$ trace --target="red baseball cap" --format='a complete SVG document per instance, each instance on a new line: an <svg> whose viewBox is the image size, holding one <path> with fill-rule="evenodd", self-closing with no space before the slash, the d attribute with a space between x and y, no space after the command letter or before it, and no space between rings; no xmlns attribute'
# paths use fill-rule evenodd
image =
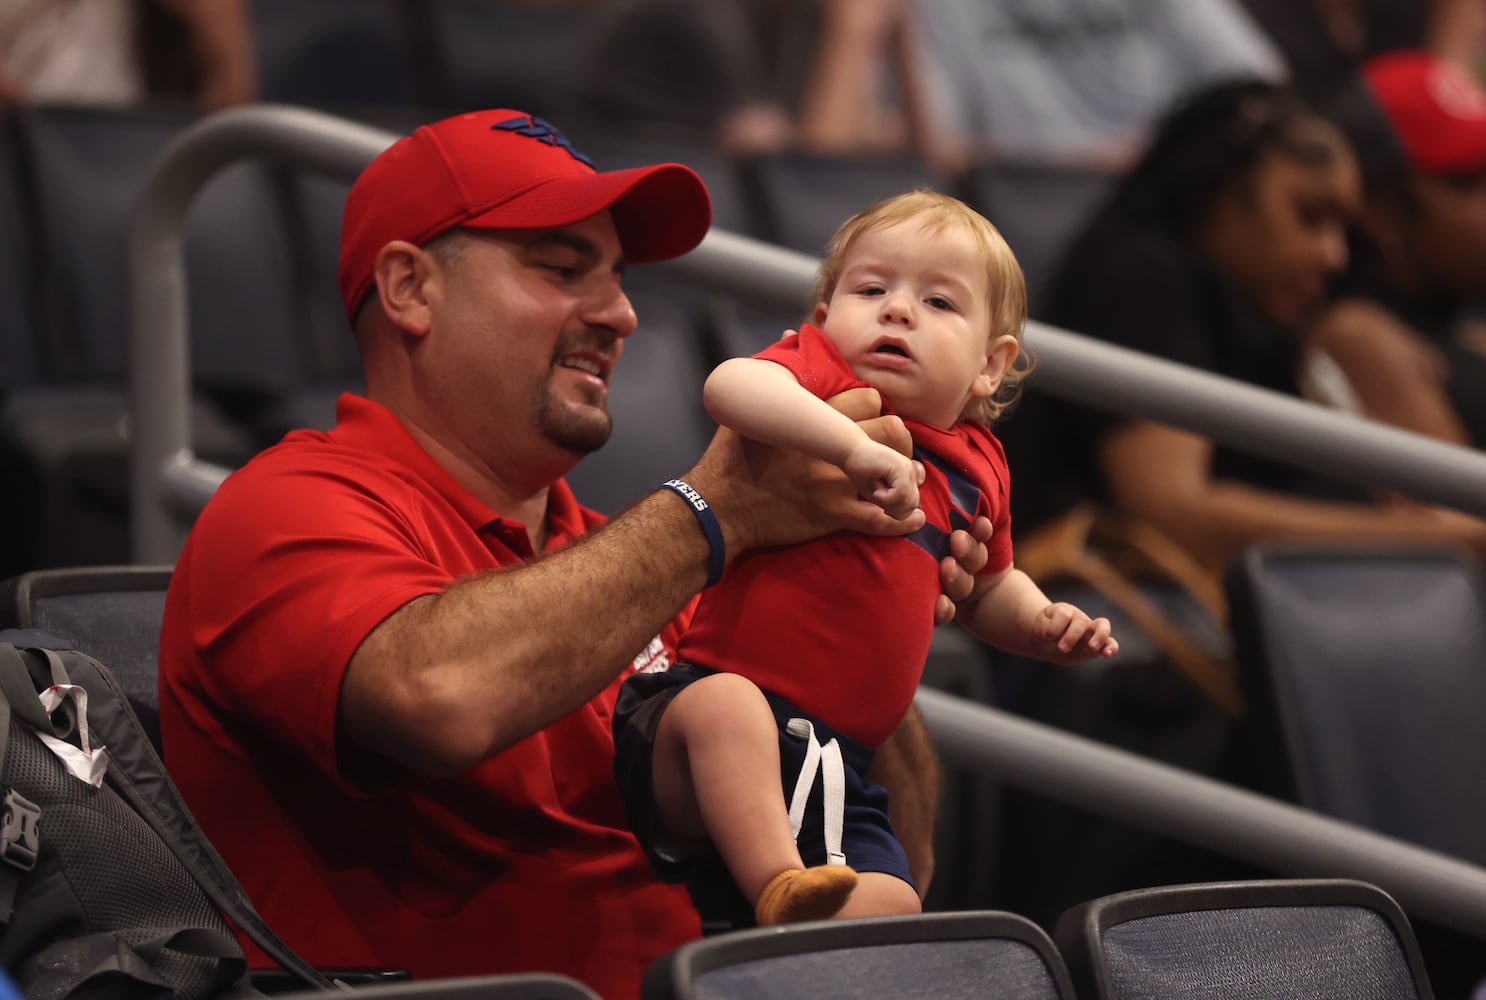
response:
<svg viewBox="0 0 1486 1000"><path fill-rule="evenodd" d="M1467 174L1486 172L1486 91L1464 69L1427 51L1404 50L1381 55L1371 60L1363 67L1367 85L1397 134L1411 167L1419 172L1433 174Z"/></svg>
<svg viewBox="0 0 1486 1000"><path fill-rule="evenodd" d="M570 225L610 208L627 261L641 263L681 256L699 244L711 225L711 202L704 183L693 170L676 162L600 173L553 125L521 111L499 109L463 114L421 127L379 154L360 175L349 192L344 211L338 278L348 315L353 319L359 304L372 286L375 256L389 241L404 240L420 246L451 228L502 229L537 229Z"/></svg>

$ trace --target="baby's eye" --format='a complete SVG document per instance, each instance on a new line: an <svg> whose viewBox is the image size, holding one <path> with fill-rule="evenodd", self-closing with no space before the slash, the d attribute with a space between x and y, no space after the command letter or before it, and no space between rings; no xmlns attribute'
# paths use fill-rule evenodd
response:
<svg viewBox="0 0 1486 1000"><path fill-rule="evenodd" d="M866 296L878 296L884 294L885 289L875 286L869 286L861 289L859 294Z"/></svg>
<svg viewBox="0 0 1486 1000"><path fill-rule="evenodd" d="M954 310L954 304L949 300L941 296L931 296L925 299L927 304L936 309L947 310Z"/></svg>

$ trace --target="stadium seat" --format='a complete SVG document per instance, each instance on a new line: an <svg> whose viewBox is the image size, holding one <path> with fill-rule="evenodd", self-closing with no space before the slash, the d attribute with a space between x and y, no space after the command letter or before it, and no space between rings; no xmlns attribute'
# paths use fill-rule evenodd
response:
<svg viewBox="0 0 1486 1000"><path fill-rule="evenodd" d="M416 48L408 39L417 37L417 23L409 16L418 6L390 0L254 0L250 5L257 52L260 100L322 107L358 104L409 104L426 99L417 72Z"/></svg>
<svg viewBox="0 0 1486 1000"><path fill-rule="evenodd" d="M1486 746L1478 736L1486 707L1486 586L1479 561L1464 551L1436 547L1271 544L1251 547L1232 562L1226 578L1241 679L1249 704L1256 786L1332 816L1478 863L1486 862L1486 808L1478 785L1486 764Z"/></svg>
<svg viewBox="0 0 1486 1000"><path fill-rule="evenodd" d="M0 492L0 522L7 526L0 534L0 577L38 568L128 561L132 558L128 530L130 425L126 392L121 386L23 385L11 390L0 411L0 465L7 469L6 489ZM251 435L227 420L217 409L198 401L191 412L197 454L213 462L240 463L256 449Z"/></svg>
<svg viewBox="0 0 1486 1000"><path fill-rule="evenodd" d="M0 582L0 627L38 630L98 659L109 669L125 693L157 750L161 746L157 681L159 636L171 567L131 565L79 567L29 572Z"/></svg>
<svg viewBox="0 0 1486 1000"><path fill-rule="evenodd" d="M751 158L741 164L745 191L752 204L752 214L758 221L760 239L821 257L832 234L846 219L877 201L924 185L951 193L951 179L919 158L900 156L835 156L790 152Z"/></svg>
<svg viewBox="0 0 1486 1000"><path fill-rule="evenodd" d="M738 931L693 941L654 961L647 971L642 992L643 1000L818 1000L868 1000L916 997L957 998L994 997L1000 1000L1062 1000L1073 996L1066 969L1049 936L1029 920L1009 913L988 910L824 921Z"/></svg>
<svg viewBox="0 0 1486 1000"><path fill-rule="evenodd" d="M580 40L595 14L586 4L491 2L487 0L425 0L417 5L428 35L425 66L433 103L463 108L515 108L548 118L566 128L574 101L573 85Z"/></svg>
<svg viewBox="0 0 1486 1000"><path fill-rule="evenodd" d="M1349 880L1261 880L1148 888L1106 896L1071 909L1059 919L1053 934L1066 960L1077 994L1085 1000L1145 1000L1149 998L1244 998L1250 1000L1345 997L1351 1000L1430 1000L1433 995L1408 919L1390 896L1372 885Z"/></svg>
<svg viewBox="0 0 1486 1000"><path fill-rule="evenodd" d="M963 196L998 228L1016 255L1026 277L1033 316L1065 250L1119 179L1114 172L1023 162L1007 161L974 163L962 176Z"/></svg>
<svg viewBox="0 0 1486 1000"><path fill-rule="evenodd" d="M161 149L195 117L179 107L93 108L30 105L15 110L16 151L28 182L26 197L35 222L37 279L46 303L42 381L13 392L6 405L0 452L27 487L5 501L13 522L38 526L27 537L7 539L0 557L0 575L49 566L127 561L127 466L130 435L126 381L130 310L127 243L134 204ZM305 337L279 182L261 163L241 163L216 175L194 202L187 221L184 243L190 294L191 364L197 394L191 416L195 452L210 460L237 466L262 444L251 428L262 406L292 390L306 378Z"/></svg>
<svg viewBox="0 0 1486 1000"><path fill-rule="evenodd" d="M121 383L126 374L129 342L128 236L134 205L155 160L168 142L195 119L190 111L153 108L112 109L53 106L20 108L19 146L28 163L43 244L41 266L54 295L69 306L64 327L54 332L67 346L66 366L56 377L77 382ZM244 163L225 169L209 183L192 206L185 233L188 275L191 289L192 369L198 384L227 393L279 391L297 382L302 366L295 285L273 178L260 164Z"/></svg>

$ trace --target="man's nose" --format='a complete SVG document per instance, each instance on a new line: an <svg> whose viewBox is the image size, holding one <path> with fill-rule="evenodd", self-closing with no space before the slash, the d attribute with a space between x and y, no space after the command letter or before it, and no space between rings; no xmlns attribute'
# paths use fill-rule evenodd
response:
<svg viewBox="0 0 1486 1000"><path fill-rule="evenodd" d="M638 319L632 303L625 292L616 285L613 289L594 297L584 314L584 321L590 325L607 328L620 338L626 337L633 333L638 324Z"/></svg>

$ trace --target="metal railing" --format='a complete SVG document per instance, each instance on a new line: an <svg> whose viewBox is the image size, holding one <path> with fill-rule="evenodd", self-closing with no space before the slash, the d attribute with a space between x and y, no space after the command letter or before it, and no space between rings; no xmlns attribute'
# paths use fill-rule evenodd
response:
<svg viewBox="0 0 1486 1000"><path fill-rule="evenodd" d="M131 455L131 541L134 562L173 563L192 521L230 470L200 460L193 453L190 428L191 370L183 231L191 204L206 182L223 168L243 159L269 159L349 180L398 136L322 113L284 106L258 105L229 109L200 119L171 140L155 162L132 217L129 245L131 339L130 344L130 389L134 431Z"/></svg>
<svg viewBox="0 0 1486 1000"><path fill-rule="evenodd" d="M1267 869L1293 874L1358 878L1383 887L1411 913L1486 940L1486 868L1160 763L929 688L921 688L916 699L942 756L1024 790Z"/></svg>
<svg viewBox="0 0 1486 1000"><path fill-rule="evenodd" d="M926 688L918 700L943 752L1038 794L1281 871L1352 876L1381 885L1417 914L1486 938L1486 870ZM195 459L189 428L190 364L182 231L191 202L213 173L242 158L272 159L349 180L396 136L305 109L260 105L218 112L185 129L161 154L137 206L130 239L133 558L138 562L173 563L191 521L229 470ZM1299 464L1363 486L1390 489L1486 516L1486 456L1033 322L1025 338L1039 359L1036 389L1105 409L1184 427L1238 449ZM731 233L713 231L695 252L661 266L681 280L767 305L799 308L808 301L816 260Z"/></svg>

